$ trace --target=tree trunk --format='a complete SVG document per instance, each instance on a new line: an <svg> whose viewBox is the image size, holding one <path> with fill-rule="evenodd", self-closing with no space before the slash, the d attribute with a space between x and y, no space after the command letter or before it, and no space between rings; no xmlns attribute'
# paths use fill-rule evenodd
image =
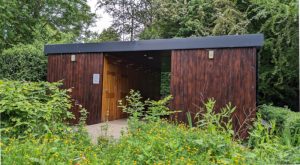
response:
<svg viewBox="0 0 300 165"><path fill-rule="evenodd" d="M134 33L134 9L132 8L131 22L130 36L130 41L133 41Z"/></svg>

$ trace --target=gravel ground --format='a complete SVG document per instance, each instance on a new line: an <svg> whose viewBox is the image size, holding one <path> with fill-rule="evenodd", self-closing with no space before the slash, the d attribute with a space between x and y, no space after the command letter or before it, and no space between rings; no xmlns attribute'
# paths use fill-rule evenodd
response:
<svg viewBox="0 0 300 165"><path fill-rule="evenodd" d="M86 126L89 134L92 139L92 142L96 144L97 142L97 138L100 136L105 136L105 134L114 138L115 139L119 139L121 135L121 131L125 131L126 133L127 127L127 119L119 119L121 120L116 120L103 123L102 123L91 125Z"/></svg>

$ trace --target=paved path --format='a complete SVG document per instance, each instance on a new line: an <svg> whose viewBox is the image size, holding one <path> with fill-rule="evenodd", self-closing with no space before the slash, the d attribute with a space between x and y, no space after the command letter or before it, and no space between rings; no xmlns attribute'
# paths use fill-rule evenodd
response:
<svg viewBox="0 0 300 165"><path fill-rule="evenodd" d="M127 119L119 119L121 120L116 120L103 123L102 123L91 125L86 126L87 128L87 130L92 139L93 144L94 143L97 143L97 138L102 135L102 136L106 134L106 132L108 136L111 136L116 139L119 139L121 135L121 131L123 130L126 131L127 127Z"/></svg>

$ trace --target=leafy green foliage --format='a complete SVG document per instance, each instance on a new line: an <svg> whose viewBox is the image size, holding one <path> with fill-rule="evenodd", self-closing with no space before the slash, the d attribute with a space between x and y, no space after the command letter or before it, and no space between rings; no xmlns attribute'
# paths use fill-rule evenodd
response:
<svg viewBox="0 0 300 165"><path fill-rule="evenodd" d="M2 144L2 159L4 164L28 163L29 164L35 163L58 164L60 163L65 164L145 164L152 164L156 163L169 164L236 164L295 163L299 162L299 148L291 148L274 143L272 144L260 143L260 147L252 149L242 145L237 141L232 140L229 136L224 136L223 134L213 135L200 128L189 128L182 124L175 125L165 121L159 121L150 123L140 122L140 128L134 131L129 128L129 132L123 136L118 142L95 145L90 144L87 137L83 136L86 133L69 132L63 136L48 135L38 138L32 137L21 141L12 139Z"/></svg>
<svg viewBox="0 0 300 165"><path fill-rule="evenodd" d="M197 127L203 128L213 134L217 134L224 131L226 134L230 134L233 135L232 118L231 119L232 113L237 109L234 107L232 107L230 103L223 108L221 108L220 112L216 113L216 111L214 107L216 102L214 99L208 99L208 100L204 105L204 111L202 107L200 110L196 115L197 123L196 121Z"/></svg>
<svg viewBox="0 0 300 165"><path fill-rule="evenodd" d="M155 121L160 120L161 117L165 117L171 114L172 114L173 110L172 112L167 105L169 102L173 97L170 95L162 99L157 101L153 100L149 100L149 99L145 101L145 105L147 106L147 110L146 112L145 119L151 121Z"/></svg>
<svg viewBox="0 0 300 165"><path fill-rule="evenodd" d="M184 37L197 36L218 35L227 34L246 33L249 22L245 13L239 9L237 5L239 3L236 1L224 0L216 0L212 1L208 0L202 0L186 1L182 0L178 1L170 0L163 1L159 0L154 0L152 6L154 6L153 10L154 16L153 23L149 26L141 33L140 37L144 39L153 38L163 38Z"/></svg>
<svg viewBox="0 0 300 165"><path fill-rule="evenodd" d="M123 110L121 111L125 112L129 114L129 120L131 120L132 121L127 124L134 130L137 130L139 127L139 121L144 115L145 105L142 100L142 97L139 91L135 91L131 89L129 93L129 95L125 96L125 97L126 102L125 103L121 100L119 100L119 107Z"/></svg>
<svg viewBox="0 0 300 165"><path fill-rule="evenodd" d="M76 37L80 37L82 34L87 35L87 27L92 24L94 15L90 12L90 8L85 0L78 0L62 1L58 0L38 1L29 1L7 0L2 0L0 8L2 12L0 14L0 52L4 49L10 48L14 45L22 43L25 44L32 44L35 40L36 33L40 34L44 38L55 38L62 32L70 32L76 36ZM48 35L47 31L50 29L56 32L52 35Z"/></svg>
<svg viewBox="0 0 300 165"><path fill-rule="evenodd" d="M230 104L222 109L220 115L213 112L215 101L211 99L205 105L202 109L207 111L199 119L197 127L188 127L184 124L169 123L163 120L158 120L155 122L139 122L139 129L129 127L128 133L120 139L119 143L110 145L106 148L102 148L107 152L103 152L99 155L106 158L103 164L152 164L154 163L181 164L254 164L295 163L299 161L299 147L294 147L285 145L278 140L279 138L267 129L275 130L274 124L270 128L266 127L259 122L255 122L255 126L250 135L248 147L241 141L233 139L233 133L227 130L232 126L229 124L224 127L221 122L229 118L234 109Z"/></svg>
<svg viewBox="0 0 300 165"><path fill-rule="evenodd" d="M0 57L0 79L20 80L33 81L38 81L45 80L46 78L46 69L47 59L43 52L43 45L38 43L37 43L33 45L26 45L20 44L13 47L9 49L4 50L1 54Z"/></svg>
<svg viewBox="0 0 300 165"><path fill-rule="evenodd" d="M260 113L257 114L257 119L254 123L253 125L253 129L250 133L250 136L248 142L248 146L258 146L261 144L268 143L277 142L278 138L275 136L274 135L274 131L279 128L277 128L275 129L276 126L274 121L270 121L269 123L264 123L263 125L263 120Z"/></svg>
<svg viewBox="0 0 300 165"><path fill-rule="evenodd" d="M130 132L121 139L119 144L109 148L110 153L115 156L106 156L107 160L106 164L114 164L119 161L122 164L130 163L143 164L163 163L172 164L197 164L201 162L206 162L206 164L227 162L242 161L243 147L234 142L229 138L223 140L223 136L212 136L196 128L191 129L187 128L184 124L174 125L164 121L158 121L160 122L141 123L140 129L134 132ZM123 150L127 152L119 152Z"/></svg>
<svg viewBox="0 0 300 165"><path fill-rule="evenodd" d="M270 105L261 105L259 109L260 115L261 113L261 118L267 121L268 122L274 123L274 127L276 127L276 130L274 130L274 134L280 137L282 142L287 145L300 146L300 115L299 113L290 111L288 108L275 107Z"/></svg>
<svg viewBox="0 0 300 165"><path fill-rule="evenodd" d="M123 103L122 100L119 100L119 106L122 110L122 111L127 113L130 114L130 118L135 118L137 119L143 116L143 111L145 110L144 103L142 101L142 97L139 91L135 91L131 89L129 93L129 95L125 96L126 104Z"/></svg>
<svg viewBox="0 0 300 165"><path fill-rule="evenodd" d="M122 110L124 112L128 113L133 121L137 121L141 118L143 117L145 119L149 121L156 121L163 117L170 115L172 112L167 106L167 105L172 98L172 96L170 95L162 99L157 101L148 99L143 102L142 97L139 91L135 91L131 89L129 93L129 95L125 96L126 102L126 104L123 103L122 100L119 100L119 106Z"/></svg>
<svg viewBox="0 0 300 165"><path fill-rule="evenodd" d="M161 79L160 94L164 97L165 97L169 95L170 95L170 79L171 75L170 72L161 72Z"/></svg>
<svg viewBox="0 0 300 165"><path fill-rule="evenodd" d="M97 163L99 159L95 153L96 147L92 146L86 132L79 132L73 129L63 132L59 135L50 134L46 134L40 137L27 136L27 138L21 140L12 138L8 140L4 141L1 147L2 151L1 153L2 163L5 164L69 164L88 164L91 162Z"/></svg>
<svg viewBox="0 0 300 165"><path fill-rule="evenodd" d="M298 2L294 0L280 1L282 0L259 0L241 1L219 0L194 0L190 1L180 0L153 0L151 5L154 11L152 24L146 27L140 35L141 39L160 38L187 37L197 36L220 35L254 33L263 33L265 37L264 45L259 56L259 82L258 86L259 98L259 103L272 103L278 106L282 106L287 105L295 111L299 109L298 105L299 97L299 60L298 56L299 50L299 34L298 23L299 19L298 8Z"/></svg>
<svg viewBox="0 0 300 165"><path fill-rule="evenodd" d="M267 126L263 124L259 115L250 134L248 144L233 138L232 133L226 130L220 123L221 119L227 118L234 109L229 105L222 109L220 115L213 113L215 101L209 100L202 109L208 112L200 117L198 127L189 127L181 123L171 123L165 120L137 121L138 126L131 124L134 120L129 120L129 127L127 132L117 141L113 141L106 138L99 139L98 145L91 144L87 132L82 129L75 129L71 127L63 127L63 131L51 133L47 132L40 136L26 135L26 138L21 139L9 138L9 139L1 137L1 158L3 164L287 164L298 163L300 160L300 150L299 146L294 146L286 145L280 141L280 137L275 134L277 128L274 123ZM127 107L128 108L136 107L141 109L141 103L137 103L142 97L136 92L132 91L130 96L127 97L135 104ZM158 101L155 101L154 107L166 109L165 104L169 98ZM36 95L44 100L45 95Z"/></svg>
<svg viewBox="0 0 300 165"><path fill-rule="evenodd" d="M110 27L106 29L104 29L99 35L95 34L97 35L91 39L88 40L88 42L102 42L115 41L119 41L120 39L120 35L116 30L111 27Z"/></svg>
<svg viewBox="0 0 300 165"><path fill-rule="evenodd" d="M47 60L47 56L45 56L43 51L45 43L67 43L71 42L75 40L74 34L70 33L64 33L53 30L47 27L43 27L45 28L43 33L38 32L33 35L35 35L34 40L32 44L25 43L25 44L20 43L13 46L11 48L5 49L1 52L0 50L0 79L19 80L24 81L22 80L29 81L45 81L46 79ZM46 37L51 36L53 37Z"/></svg>
<svg viewBox="0 0 300 165"><path fill-rule="evenodd" d="M139 0L135 1L129 0L113 0L115 1L107 0L98 0L98 4L100 8L102 8L113 17L112 27L116 30L118 31L118 33L122 35L122 40L128 40L133 41L137 36L144 26L147 26L152 20L151 16L152 10L151 5L151 1L147 0Z"/></svg>
<svg viewBox="0 0 300 165"><path fill-rule="evenodd" d="M70 98L66 90L59 89L60 83L37 82L8 81L4 81L0 80L0 101L1 123L1 135L5 137L11 137L9 136L19 137L23 137L29 134L37 135L55 131L64 131L61 128L64 122L74 117L72 113L69 110L71 106Z"/></svg>
<svg viewBox="0 0 300 165"><path fill-rule="evenodd" d="M214 35L235 34L242 34L247 33L247 27L250 23L250 22L247 18L247 13L243 12L241 8L239 8L238 3L239 5L238 1L220 0L214 0L212 4L215 11L216 11L216 15L213 17L214 21L213 22L214 26L212 30L212 34Z"/></svg>
<svg viewBox="0 0 300 165"><path fill-rule="evenodd" d="M10 81L0 81L0 87L1 137L1 163L6 164L41 164L78 163L89 163L85 161L92 158L87 158L83 153L90 151L92 148L90 139L82 123L86 120L86 112L84 109L80 109L81 115L81 124L77 125L77 128L68 126L67 121L75 116L69 111L71 105L71 101L68 92L70 91L59 89L61 83L36 82ZM88 155L94 157L94 155Z"/></svg>
<svg viewBox="0 0 300 165"><path fill-rule="evenodd" d="M299 145L294 146L288 145L282 140L285 139L284 134L276 134L278 128L277 128L274 120L271 121L266 123L261 117L260 113L258 113L257 118L258 119L254 122L252 131L250 132L250 136L248 140L248 147L252 149L252 153L257 155L258 160L259 159L264 159L269 162L272 163L285 163L289 164L299 162L300 160L300 149Z"/></svg>
<svg viewBox="0 0 300 165"><path fill-rule="evenodd" d="M259 98L261 103L269 103L273 102L275 105L282 106L287 105L295 111L299 109L298 105L299 99L299 65L299 34L298 23L299 19L298 6L298 2L295 0L281 1L277 0L267 1L262 1L252 0L251 2L253 3L249 9L249 16L251 19L253 29L248 30L256 32L259 31L265 35L265 39L264 46L260 54L259 65Z"/></svg>

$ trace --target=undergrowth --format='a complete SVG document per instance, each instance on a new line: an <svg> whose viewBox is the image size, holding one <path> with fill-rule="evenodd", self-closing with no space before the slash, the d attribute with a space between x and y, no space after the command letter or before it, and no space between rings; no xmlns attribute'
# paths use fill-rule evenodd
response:
<svg viewBox="0 0 300 165"><path fill-rule="evenodd" d="M8 133L1 137L1 160L3 164L113 164L221 164L277 164L300 163L300 148L296 145L288 145L282 140L282 136L278 135L277 131L276 122L272 120L262 122L260 112L250 133L249 139L245 141L238 140L234 138L234 133L230 130L231 126L230 122L221 124L223 117L229 122L228 118L234 110L233 106L229 105L223 108L220 114L216 115L213 109L215 101L210 98L203 108L205 113L198 114L199 118L195 125L187 125L183 123L179 123L175 121L171 122L164 119L166 114L172 113L172 110L166 107L171 97L158 101L141 101L140 95L133 90L126 100L121 106L122 109L130 113L129 126L128 130L118 141L107 139L100 139L97 145L92 144L84 128L84 124L79 125L80 129L65 125L64 127L65 131L59 132L46 132L35 137L33 132L26 134L26 138L21 138L17 136L8 136ZM84 121L85 114L81 120ZM142 109L146 111L139 111Z"/></svg>

